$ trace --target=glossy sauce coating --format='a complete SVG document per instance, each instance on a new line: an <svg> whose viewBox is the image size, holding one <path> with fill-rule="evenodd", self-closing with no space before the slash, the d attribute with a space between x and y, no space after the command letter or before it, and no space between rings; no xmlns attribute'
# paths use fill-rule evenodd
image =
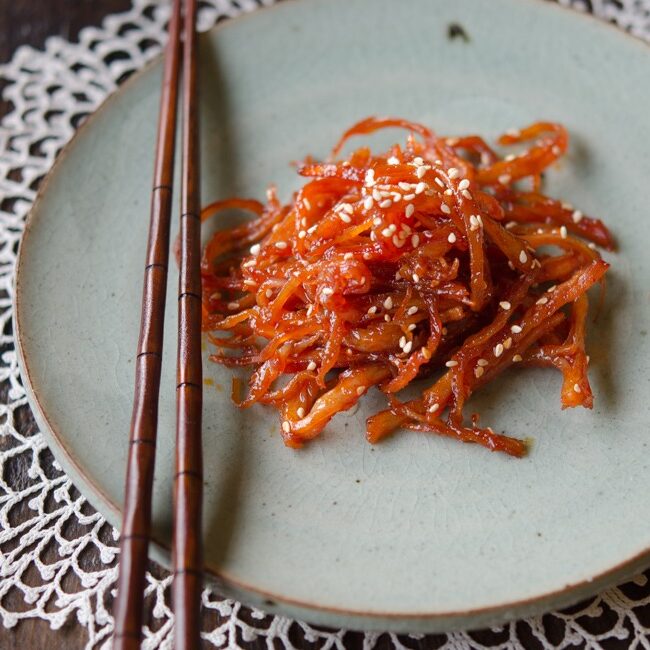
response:
<svg viewBox="0 0 650 650"><path fill-rule="evenodd" d="M244 225L217 232L204 248L202 264L203 296L203 328L216 348L211 360L226 365L252 368L247 395L238 404L244 408L262 402L279 410L281 435L288 446L298 447L317 436L333 416L352 407L373 386L387 396L387 408L367 419L367 439L374 444L401 427L449 436L519 457L526 453L526 443L480 425L477 414L466 415L464 406L469 396L513 364L553 366L563 374L561 407L592 407L593 397L587 375L588 359L584 345L588 308L587 290L602 279L608 267L595 247L614 248L613 238L603 223L541 193L542 173L567 151L568 134L560 124L540 122L500 137L499 144L518 148L503 159L479 136L441 138L422 125L404 120L367 118L346 131L326 162L307 160L297 168L305 183L288 204L282 204L271 187L265 203L236 198L215 203L203 209L203 220L232 207L252 212L253 218ZM349 138L399 126L410 132L405 142L379 154L363 146L344 158L339 155ZM404 403L397 394L417 378L430 378L419 399Z"/></svg>

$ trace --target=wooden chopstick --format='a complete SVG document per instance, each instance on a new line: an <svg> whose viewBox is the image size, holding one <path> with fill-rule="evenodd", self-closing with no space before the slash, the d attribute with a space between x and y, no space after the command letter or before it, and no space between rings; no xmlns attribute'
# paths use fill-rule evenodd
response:
<svg viewBox="0 0 650 650"><path fill-rule="evenodd" d="M203 563L202 544L202 500L203 482L201 430L202 406L201 310L200 241L200 160L197 68L199 58L196 28L197 0L186 0L184 17L183 92L182 98L183 114L182 187L180 237L180 275L178 305L177 408L176 469L174 480L174 531L172 549L173 570L172 603L175 615L174 645L177 650L194 650L200 647L200 605Z"/></svg>
<svg viewBox="0 0 650 650"><path fill-rule="evenodd" d="M169 39L165 53L158 125L149 232L145 266L140 331L135 367L136 376L129 445L122 530L120 541L120 558L116 604L114 608L115 626L113 641L113 650L134 650L140 647L145 576L147 566L151 519L151 503L158 415L158 403L163 344L163 335L169 247L179 74L181 53L181 0L174 0L169 27Z"/></svg>

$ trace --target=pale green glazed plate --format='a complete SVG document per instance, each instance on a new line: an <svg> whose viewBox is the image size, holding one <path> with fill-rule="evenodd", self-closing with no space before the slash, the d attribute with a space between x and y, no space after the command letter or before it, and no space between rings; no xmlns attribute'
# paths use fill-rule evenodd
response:
<svg viewBox="0 0 650 650"><path fill-rule="evenodd" d="M321 438L300 452L283 447L275 414L258 407L241 414L229 401L230 372L205 360L205 374L217 384L205 389L205 559L222 592L265 609L323 624L416 632L478 626L573 602L633 573L648 562L650 547L649 387L650 239L648 220L650 53L646 46L608 26L545 3L528 0L405 0L304 0L261 11L212 31L203 39L203 200L234 194L262 197L268 182L276 182L285 198L299 183L288 163L307 154L324 155L346 125L370 114L394 114L425 122L445 134L479 132L492 138L505 129L539 119L559 120L569 127L573 140L567 160L548 174L548 191L606 219L621 243L612 261L606 305L589 341L596 402L595 410L560 411L558 374L539 370L513 372L476 400L486 422L497 429L536 439L529 458L516 460L431 435L403 432L372 449L364 440L364 417L383 403L375 394L357 411L337 417ZM124 86L93 116L59 158L28 221L17 274L16 311L22 368L36 416L62 466L111 523L119 525L122 499L161 66L159 60ZM155 492L155 558L167 563L171 524L172 443L174 427L175 275L170 280ZM470 40L447 37L450 23L461 24Z"/></svg>

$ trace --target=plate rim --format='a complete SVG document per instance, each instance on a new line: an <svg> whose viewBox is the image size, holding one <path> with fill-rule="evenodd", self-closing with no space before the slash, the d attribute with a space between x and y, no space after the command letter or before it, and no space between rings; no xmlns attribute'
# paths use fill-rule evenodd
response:
<svg viewBox="0 0 650 650"><path fill-rule="evenodd" d="M204 575L205 583L219 589L218 593L264 609L268 613L294 617L318 624L337 626L363 625L365 630L408 632L445 632L505 622L563 607L595 595L604 589L632 577L650 564L650 543L644 549L591 577L542 594L471 609L404 613L356 610L301 601L267 591L236 579L225 572L218 572L205 567ZM19 371L29 404L39 428L55 457L79 489L93 507L119 532L123 510L88 476L61 434L47 416L34 385L23 343L21 320L21 277L24 273L24 251L49 185L71 151L95 122L106 113L121 95L161 64L163 54L159 53L109 93L95 110L90 113L56 155L54 162L42 179L31 207L26 215L12 278L12 299L14 339ZM536 12L545 6L551 11L559 10L576 20L589 19L594 28L617 34L628 42L635 42L650 55L650 43L613 23L558 3L541 0L526 0L526 5ZM289 10L298 3L303 4L308 0L284 0L271 5L264 5L217 23L201 34L201 39L245 20L276 9ZM149 557L169 571L170 563L170 545L152 534L149 547ZM97 501L102 508L94 507ZM505 3L515 0L501 0Z"/></svg>

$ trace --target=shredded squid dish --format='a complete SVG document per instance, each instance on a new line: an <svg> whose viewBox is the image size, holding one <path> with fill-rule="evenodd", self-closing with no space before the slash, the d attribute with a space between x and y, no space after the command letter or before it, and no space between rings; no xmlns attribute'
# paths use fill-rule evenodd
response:
<svg viewBox="0 0 650 650"><path fill-rule="evenodd" d="M603 222L541 192L542 174L567 151L568 133L560 124L541 122L503 135L497 143L516 152L502 158L479 136L442 138L421 124L404 120L367 118L345 132L326 163L308 159L297 168L305 183L288 204L281 203L272 187L265 202L237 198L214 203L203 210L204 221L227 209L244 209L254 216L248 223L216 232L204 249L202 263L203 291L203 329L216 349L210 360L229 367L244 366L252 369L247 396L240 396L238 382L233 380L233 399L241 408L261 403L278 409L284 443L295 448L318 436L333 416L354 406L374 386L386 396L386 408L367 418L366 437L373 444L399 429L433 432L521 458L527 451L527 441L500 434L480 424L478 414L465 414L468 397L512 366L553 366L562 373L561 407L592 407L593 398L587 374L589 359L585 350L589 287L602 282L608 266L596 248L613 249L613 239ZM405 143L378 154L363 146L344 159L339 154L349 138L399 126L409 131ZM426 379L418 399L401 400L398 393L416 379Z"/></svg>

